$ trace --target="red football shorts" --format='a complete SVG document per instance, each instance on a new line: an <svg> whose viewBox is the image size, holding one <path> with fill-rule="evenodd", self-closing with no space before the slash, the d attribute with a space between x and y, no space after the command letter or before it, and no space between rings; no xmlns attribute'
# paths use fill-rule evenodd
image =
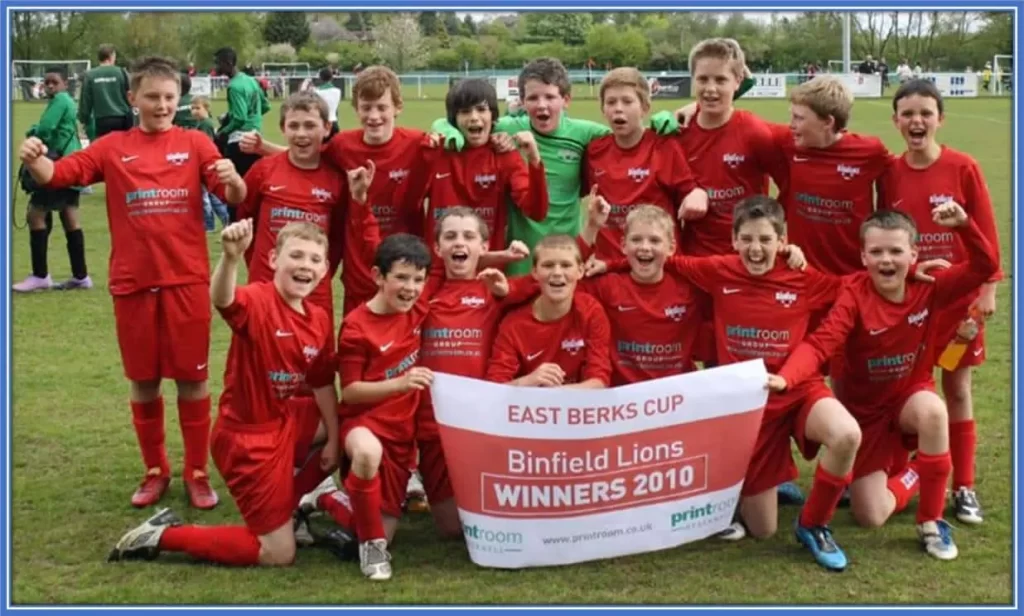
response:
<svg viewBox="0 0 1024 616"><path fill-rule="evenodd" d="M847 407L860 426L862 434L860 447L854 463L853 476L854 480L882 470L888 474L900 470L894 467L894 454L902 448L910 451L917 450L917 435L903 433L900 423L900 416L908 398L921 391L935 391L934 383L929 381L910 388L906 394L897 398L884 409L861 409L851 406Z"/></svg>
<svg viewBox="0 0 1024 616"><path fill-rule="evenodd" d="M381 509L383 513L392 517L400 518L402 514L402 506L406 498L408 483L411 476L411 469L416 467L416 450L415 443L396 443L382 438L374 432L375 437L380 441L383 451L379 468L381 495ZM339 439L343 450L348 435L354 428L363 427L373 432L372 428L359 417L343 420L339 433ZM340 465L340 476L344 479L350 469L351 461L344 456Z"/></svg>
<svg viewBox="0 0 1024 616"><path fill-rule="evenodd" d="M306 463L310 455L319 455L320 450L311 451L317 432L321 423L321 416L315 398L309 397L296 397L288 400L287 404L294 419L295 427L294 452L294 465L296 469L302 468Z"/></svg>
<svg viewBox="0 0 1024 616"><path fill-rule="evenodd" d="M284 420L262 424L239 424L219 419L214 427L211 440L212 457L248 528L256 535L267 534L291 522L294 505L293 494L293 471L296 423L290 415Z"/></svg>
<svg viewBox="0 0 1024 616"><path fill-rule="evenodd" d="M418 442L419 454L419 469L427 498L429 503L439 503L454 497L440 438L428 440L422 440Z"/></svg>
<svg viewBox="0 0 1024 616"><path fill-rule="evenodd" d="M138 382L168 379L195 382L208 380L211 315L211 304L209 286L203 283L151 289L113 297L116 329L125 375L129 380Z"/></svg>
<svg viewBox="0 0 1024 616"><path fill-rule="evenodd" d="M792 455L790 439L794 440L805 459L811 460L816 457L820 444L805 437L807 420L814 405L822 399L834 397L832 391L819 379L814 379L780 394L770 394L743 487L741 496L753 496L797 478L799 473Z"/></svg>

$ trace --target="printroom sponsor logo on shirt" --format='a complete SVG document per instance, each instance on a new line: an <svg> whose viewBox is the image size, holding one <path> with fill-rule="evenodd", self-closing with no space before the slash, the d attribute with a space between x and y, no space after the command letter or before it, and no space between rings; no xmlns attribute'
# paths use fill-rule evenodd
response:
<svg viewBox="0 0 1024 616"><path fill-rule="evenodd" d="M329 219L329 215L325 213L317 213L286 206L278 206L270 208L270 219L272 223L282 222L282 226L288 222L306 222L318 225L322 228L326 228Z"/></svg>
<svg viewBox="0 0 1024 616"><path fill-rule="evenodd" d="M141 188L136 190L127 192L125 196L125 202L131 216L138 216L160 214L176 214L189 212L188 205L190 197L190 191L186 188Z"/></svg>

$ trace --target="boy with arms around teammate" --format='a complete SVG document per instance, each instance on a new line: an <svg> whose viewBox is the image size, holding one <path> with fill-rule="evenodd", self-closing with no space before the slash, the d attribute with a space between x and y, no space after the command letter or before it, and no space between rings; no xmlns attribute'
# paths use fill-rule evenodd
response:
<svg viewBox="0 0 1024 616"><path fill-rule="evenodd" d="M233 331L217 423L212 436L213 457L245 521L245 526L186 526L171 510L164 509L120 539L110 556L110 560L153 558L161 551L184 552L200 560L235 566L279 566L292 564L295 555L293 465L297 439L308 450L317 436L327 439L317 463L324 472L331 472L338 462L337 394L334 385L333 331L326 312L306 300L327 272L327 239L319 228L307 223L292 223L283 227L269 256L274 280L236 287L238 266L254 235L250 219L229 225L222 233L223 253L211 280L211 300ZM321 416L309 418L293 411L288 402L304 385L312 388Z"/></svg>
<svg viewBox="0 0 1024 616"><path fill-rule="evenodd" d="M229 160L220 159L215 146L200 132L172 126L178 98L178 71L172 62L157 58L144 58L132 72L130 97L140 113L140 127L116 132L82 150L55 162L44 156L46 149L38 139L30 138L21 147L20 158L39 184L56 188L105 182L112 245L109 287L114 299L115 322L125 373L130 382L132 417L146 469L145 477L132 498L132 505L143 508L159 502L169 485L170 471L164 444L164 406L160 388L162 378L175 379L178 390L178 405L185 450L184 482L193 506L206 509L218 504L206 471L209 444L210 400L207 385L210 326L209 261L199 186L204 185L233 204L245 199L246 185Z"/></svg>
<svg viewBox="0 0 1024 616"><path fill-rule="evenodd" d="M862 258L867 271L849 278L821 326L801 344L769 380L772 391L785 391L817 376L821 364L841 351L844 379L857 386L840 388L841 400L857 420L863 434L863 444L854 463L850 502L854 517L862 526L879 527L894 513L906 507L911 495L910 488L887 476L904 434L916 435L919 443L914 469L920 480L920 498L917 514L917 531L923 549L936 559L951 560L959 555L949 525L942 518L950 461L947 411L944 403L935 393L932 375L937 311L969 294L995 274L999 267L989 242L959 204L950 200L932 209L932 220L939 225L957 230L969 255L967 261L936 274L934 284L919 284L906 281L908 269L917 261L916 228L910 217L896 210L881 210L869 217L862 227L863 247Z"/></svg>
<svg viewBox="0 0 1024 616"><path fill-rule="evenodd" d="M981 169L973 157L936 142L936 135L945 118L943 97L931 81L914 79L904 82L893 97L893 121L907 144L906 152L896 160L885 177L882 206L898 209L912 216L919 231L917 246L921 259L943 259L952 263L962 263L966 255L961 237L932 221L932 209L949 199L959 203L985 236L999 262L999 239L990 195ZM982 329L968 344L956 367L942 367L941 382L950 420L949 432L955 516L964 524L981 524L983 513L974 488L976 437L972 393L971 368L981 365L985 358L984 333ZM969 297L971 304L967 311L960 300L938 314L941 324L937 327L939 350L954 336L954 331L971 315L980 324L993 315L996 308L996 288L1003 275L999 270Z"/></svg>

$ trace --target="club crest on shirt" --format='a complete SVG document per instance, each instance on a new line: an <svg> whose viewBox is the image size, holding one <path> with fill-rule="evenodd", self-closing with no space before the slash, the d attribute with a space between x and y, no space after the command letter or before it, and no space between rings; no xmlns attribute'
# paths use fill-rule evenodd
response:
<svg viewBox="0 0 1024 616"><path fill-rule="evenodd" d="M933 207L937 207L942 205L948 202L956 200L952 195L942 194L933 194L929 196L929 204Z"/></svg>
<svg viewBox="0 0 1024 616"><path fill-rule="evenodd" d="M497 181L496 174L477 174L473 180L483 188L488 188Z"/></svg>
<svg viewBox="0 0 1024 616"><path fill-rule="evenodd" d="M666 317L678 322L683 318L687 311L686 305L673 305L665 308L664 313Z"/></svg>
<svg viewBox="0 0 1024 616"><path fill-rule="evenodd" d="M647 168L641 168L630 168L627 173L628 177L639 183L643 181L650 175L650 170Z"/></svg>
<svg viewBox="0 0 1024 616"><path fill-rule="evenodd" d="M564 339L561 343L561 349L568 352L573 355L574 355L585 347L585 342L581 339L576 338L572 339Z"/></svg>
<svg viewBox="0 0 1024 616"><path fill-rule="evenodd" d="M390 171L388 178L396 183L400 183L406 179L409 174L409 169L397 169Z"/></svg>
<svg viewBox="0 0 1024 616"><path fill-rule="evenodd" d="M303 353L307 361L311 361L319 355L320 351L317 347L310 345L305 345L303 348Z"/></svg>
<svg viewBox="0 0 1024 616"><path fill-rule="evenodd" d="M836 169L839 174L846 180L850 180L854 177L860 174L861 170L860 167L851 166L842 164L838 164Z"/></svg>
<svg viewBox="0 0 1024 616"><path fill-rule="evenodd" d="M919 327L923 325L929 315L929 308L924 308L923 310L917 313L912 314L908 316L908 324Z"/></svg>
<svg viewBox="0 0 1024 616"><path fill-rule="evenodd" d="M775 293L775 300L785 307L790 307L794 304L797 299L797 294L792 292L784 291L780 291Z"/></svg>
<svg viewBox="0 0 1024 616"><path fill-rule="evenodd" d="M188 161L190 156L188 152L174 152L166 154L166 160L173 165L180 166L184 165Z"/></svg>
<svg viewBox="0 0 1024 616"><path fill-rule="evenodd" d="M318 187L312 189L311 193L314 198L321 202L324 202L333 199L333 195L331 192Z"/></svg>
<svg viewBox="0 0 1024 616"><path fill-rule="evenodd" d="M582 159L579 153L571 150L565 149L560 149L557 153L558 159L564 162L569 163L573 163L578 162Z"/></svg>
<svg viewBox="0 0 1024 616"><path fill-rule="evenodd" d="M723 163L727 165L729 168L734 169L738 168L745 160L745 156L740 154L732 153L728 153L723 155Z"/></svg>
<svg viewBox="0 0 1024 616"><path fill-rule="evenodd" d="M484 305L485 301L482 297L476 296L465 296L461 298L461 305L474 308L478 308Z"/></svg>

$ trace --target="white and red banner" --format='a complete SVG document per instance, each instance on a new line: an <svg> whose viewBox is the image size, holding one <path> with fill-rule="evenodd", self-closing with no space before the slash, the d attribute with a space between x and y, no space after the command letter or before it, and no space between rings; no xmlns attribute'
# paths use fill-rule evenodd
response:
<svg viewBox="0 0 1024 616"><path fill-rule="evenodd" d="M436 374L431 394L471 561L482 567L508 568L561 565L661 550L703 539L721 531L731 523L767 399L765 366L762 361L752 361L613 389L595 390L511 387L447 374Z"/></svg>

